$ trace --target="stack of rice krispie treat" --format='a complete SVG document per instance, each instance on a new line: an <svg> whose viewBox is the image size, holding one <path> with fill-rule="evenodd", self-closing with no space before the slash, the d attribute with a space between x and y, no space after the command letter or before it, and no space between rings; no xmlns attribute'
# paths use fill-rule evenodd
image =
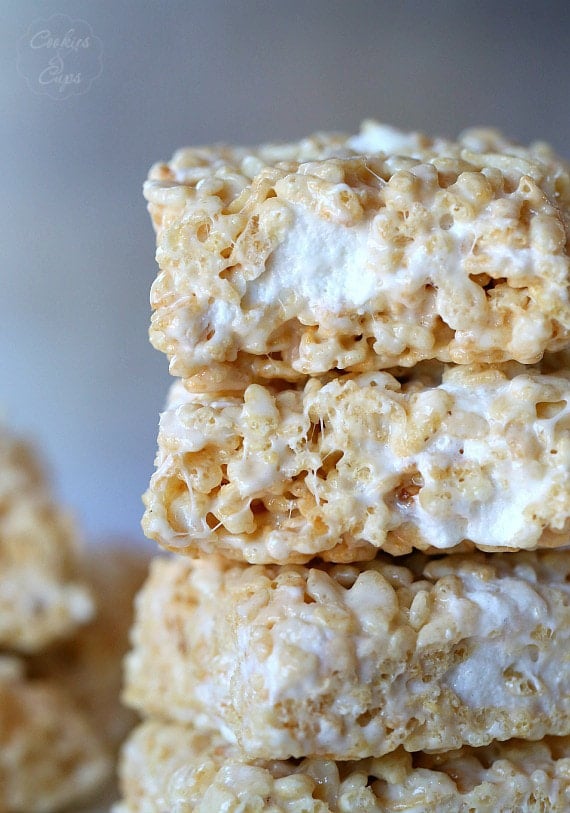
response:
<svg viewBox="0 0 570 813"><path fill-rule="evenodd" d="M168 355L175 381L160 423L156 470L145 498L144 531L178 556L156 561L138 603L132 651L127 660L126 699L146 717L122 753L123 812L136 813L343 813L391 811L561 811L570 809L570 553L570 432L569 167L544 144L520 148L492 130L467 131L455 142L399 132L371 121L354 137L319 135L294 144L248 149L190 149L153 168L145 192L157 234L160 272L152 290L152 343Z"/></svg>
<svg viewBox="0 0 570 813"><path fill-rule="evenodd" d="M95 797L100 800L110 783L116 751L132 724L131 715L119 705L120 661L125 648L133 594L142 581L143 557L139 552L122 552L107 545L104 557L81 550L75 529L69 517L55 504L43 472L32 449L0 425L0 813L53 813L64 809L78 811L80 804ZM108 590L115 593L110 605Z"/></svg>

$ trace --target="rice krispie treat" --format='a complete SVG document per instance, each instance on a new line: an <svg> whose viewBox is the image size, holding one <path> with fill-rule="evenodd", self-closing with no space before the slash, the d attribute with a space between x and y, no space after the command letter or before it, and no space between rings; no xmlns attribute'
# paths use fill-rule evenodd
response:
<svg viewBox="0 0 570 813"><path fill-rule="evenodd" d="M310 380L301 388L252 384L241 394L189 393L180 381L172 386L167 410L161 417L156 471L145 496L146 511L142 524L146 535L172 550L189 554L217 553L255 563L303 563L316 556L338 562L371 559L379 548L396 555L415 549L448 550L461 545L492 551L568 546L570 509L570 372L548 373L513 363L497 368L464 366L430 367L425 376L415 371L404 385L386 371Z"/></svg>
<svg viewBox="0 0 570 813"><path fill-rule="evenodd" d="M570 808L570 738L548 738L539 743L516 740L476 749L466 747L444 755L408 754L402 749L381 758L345 763L316 758L300 761L248 762L217 734L196 732L179 725L147 722L136 731L125 749L122 765L122 783L125 802L114 813L228 813L404 813L514 813L560 813Z"/></svg>
<svg viewBox="0 0 570 813"><path fill-rule="evenodd" d="M77 704L93 723L110 757L115 757L120 745L136 721L136 715L120 702L123 675L122 660L128 648L129 632L133 619L133 601L148 572L148 553L145 549L129 545L123 540L103 540L98 544L90 545L83 558L82 567L94 598L96 613L92 621L77 631L73 637L57 643L27 661L28 673L35 678L52 681Z"/></svg>
<svg viewBox="0 0 570 813"><path fill-rule="evenodd" d="M111 775L112 763L99 738L94 725L54 681L29 680L25 678L23 663L5 656L0 659L0 813L50 813L86 801L102 786Z"/></svg>
<svg viewBox="0 0 570 813"><path fill-rule="evenodd" d="M126 701L146 714L221 731L228 741L236 741L249 757L267 759L318 756L341 760L380 756L402 746L409 751L445 752L465 744L479 746L513 737L532 739L570 733L570 556L560 552L427 557L418 554L399 563L384 555L365 565L265 566L234 564L215 556L193 563L185 559L157 560L138 600L138 616L133 633L133 650L126 662Z"/></svg>
<svg viewBox="0 0 570 813"><path fill-rule="evenodd" d="M65 637L93 616L93 604L84 580L80 575L76 532L68 516L54 504L46 482L33 453L25 444L15 439L0 424L0 647L16 649L22 652L36 652L53 641Z"/></svg>
<svg viewBox="0 0 570 813"><path fill-rule="evenodd" d="M321 135L291 144L244 148L216 147L181 150L169 163L153 166L144 189L158 237L157 259L160 269L150 299L154 310L150 335L154 346L168 355L172 374L185 378L196 376L201 390L212 376L218 386L237 386L241 377L298 379L336 369L360 372L414 364L425 358L457 363L537 362L546 349L557 350L570 344L569 266L570 202L569 166L542 143L520 148L492 130L468 130L455 142L398 132L369 122L357 137Z"/></svg>

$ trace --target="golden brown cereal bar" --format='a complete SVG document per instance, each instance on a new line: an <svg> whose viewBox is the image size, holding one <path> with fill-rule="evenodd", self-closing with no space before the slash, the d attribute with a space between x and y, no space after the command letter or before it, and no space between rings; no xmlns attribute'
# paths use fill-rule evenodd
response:
<svg viewBox="0 0 570 813"><path fill-rule="evenodd" d="M169 163L154 166L144 189L158 237L157 258L160 270L150 296L154 311L150 336L155 347L169 355L171 373L184 378L226 375L228 363L237 365L241 375L292 380L336 369L363 372L434 358L457 363L537 362L545 351L568 346L570 338L569 268L570 168L543 143L520 148L493 130L469 130L454 142L398 132L370 122L357 137L320 135L296 143L248 148L213 147L181 150Z"/></svg>
<svg viewBox="0 0 570 813"><path fill-rule="evenodd" d="M265 566L232 564L220 557L193 562L180 558L155 560L148 583L138 597L138 616L133 633L133 650L126 663L126 701L145 714L221 731L228 740L237 742L249 757L268 759L315 756L346 760L386 754L401 746L410 751L444 752L467 744L478 746L513 737L528 739L570 734L570 555L566 552L427 557L418 554L402 560L381 556L366 565Z"/></svg>
<svg viewBox="0 0 570 813"><path fill-rule="evenodd" d="M250 384L243 394L189 393L180 381L172 386L168 408L161 418L156 471L145 496L146 510L143 525L146 534L166 547L192 556L218 552L235 559L258 563L303 563L316 556L332 561L355 561L373 558L378 548L399 556L415 548L436 551L468 546L493 551L555 547L569 544L570 496L570 372L547 372L513 363L499 368L433 365L423 374L415 369L404 385L386 371L309 380L304 387Z"/></svg>
<svg viewBox="0 0 570 813"><path fill-rule="evenodd" d="M122 783L125 800L115 813L230 813L415 813L560 813L570 808L570 738L547 738L541 742L510 741L476 749L467 747L443 755L409 754L401 749L385 757L351 762L340 762L314 757L298 761L249 762L217 734L197 732L179 725L148 721L137 730L125 748L122 765Z"/></svg>

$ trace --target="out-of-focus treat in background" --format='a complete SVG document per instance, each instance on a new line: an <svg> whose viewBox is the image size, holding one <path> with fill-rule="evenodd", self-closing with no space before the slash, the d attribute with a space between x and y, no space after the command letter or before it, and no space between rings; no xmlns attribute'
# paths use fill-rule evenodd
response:
<svg viewBox="0 0 570 813"><path fill-rule="evenodd" d="M93 617L94 609L92 598L79 564L80 552L77 533L69 516L54 502L42 467L31 447L11 434L6 427L0 426L0 647L27 653L37 652L54 641L68 636Z"/></svg>
<svg viewBox="0 0 570 813"><path fill-rule="evenodd" d="M130 546L123 540L109 540L87 546L82 545L70 517L56 504L34 449L1 426L0 431L0 813L54 813L94 801L111 800L116 750L134 723L134 715L120 704L122 658L127 647L133 596L146 575L145 547Z"/></svg>
<svg viewBox="0 0 570 813"><path fill-rule="evenodd" d="M26 678L24 662L13 662L11 673L4 669L0 678L0 812L5 813L37 813L52 812L86 801L107 784L112 773L113 763L97 731L97 724L70 697L65 688L58 685L57 678L41 680Z"/></svg>
<svg viewBox="0 0 570 813"><path fill-rule="evenodd" d="M121 539L101 541L86 548L83 559L83 567L93 595L96 611L94 619L79 630L75 636L52 646L30 660L30 670L34 677L54 677L58 683L86 712L90 718L97 721L97 730L109 752L114 754L135 721L135 715L120 702L122 687L122 658L128 647L129 630L133 619L133 599L149 571L145 545L137 547Z"/></svg>

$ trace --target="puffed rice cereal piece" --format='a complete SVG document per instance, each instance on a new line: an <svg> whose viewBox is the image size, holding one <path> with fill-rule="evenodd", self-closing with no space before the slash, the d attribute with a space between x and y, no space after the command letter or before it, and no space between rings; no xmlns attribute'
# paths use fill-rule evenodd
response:
<svg viewBox="0 0 570 813"><path fill-rule="evenodd" d="M98 737L95 727L54 681L26 680L22 663L4 656L0 673L0 813L51 813L85 801L98 791L111 775L112 763Z"/></svg>
<svg viewBox="0 0 570 813"><path fill-rule="evenodd" d="M570 554L551 552L455 556L430 559L418 553L400 563L383 556L366 565L265 566L234 564L216 556L195 562L180 558L156 561L138 600L132 651L127 658L125 701L147 715L221 731L228 741L237 742L249 758L277 759L312 756L346 760L385 755L401 746L410 751L444 752L466 744L477 746L511 738L538 739L548 734L570 735Z"/></svg>
<svg viewBox="0 0 570 813"><path fill-rule="evenodd" d="M570 808L570 738L549 738L537 743L514 740L477 749L467 747L443 755L409 754L401 749L385 757L352 762L339 762L311 757L300 762L255 762L244 760L235 747L227 744L215 733L199 733L181 726L148 721L136 731L124 751L121 773L125 801L114 813L232 813L415 813L560 813Z"/></svg>
<svg viewBox="0 0 570 813"><path fill-rule="evenodd" d="M202 380L231 380L231 365L236 364L241 377L297 379L335 369L362 372L431 359L457 363L496 363L512 359L526 364L538 361L546 349L558 350L570 344L569 268L570 202L570 167L542 142L523 149L492 130L469 130L455 142L399 132L370 121L356 137L320 135L295 143L247 148L220 147L185 149L152 168L144 190L157 233L159 273L150 293L154 312L150 334L153 345L168 355L172 374Z"/></svg>
<svg viewBox="0 0 570 813"><path fill-rule="evenodd" d="M316 556L332 561L355 561L373 558L378 548L399 556L413 549L450 550L460 545L498 551L569 545L570 533L570 373L547 373L513 363L500 368L449 366L435 382L433 364L426 382L417 372L403 385L386 371L325 379L310 378L304 388L252 384L241 394L189 393L180 381L172 385L168 409L161 417L156 470L144 499L146 508L143 524L146 535L172 550L192 555L217 553L254 563L303 563Z"/></svg>
<svg viewBox="0 0 570 813"><path fill-rule="evenodd" d="M93 616L93 602L84 581L80 575L76 532L69 518L53 501L41 469L31 449L15 438L0 424L0 647L8 647L24 652L35 652L57 639L65 637Z"/></svg>

